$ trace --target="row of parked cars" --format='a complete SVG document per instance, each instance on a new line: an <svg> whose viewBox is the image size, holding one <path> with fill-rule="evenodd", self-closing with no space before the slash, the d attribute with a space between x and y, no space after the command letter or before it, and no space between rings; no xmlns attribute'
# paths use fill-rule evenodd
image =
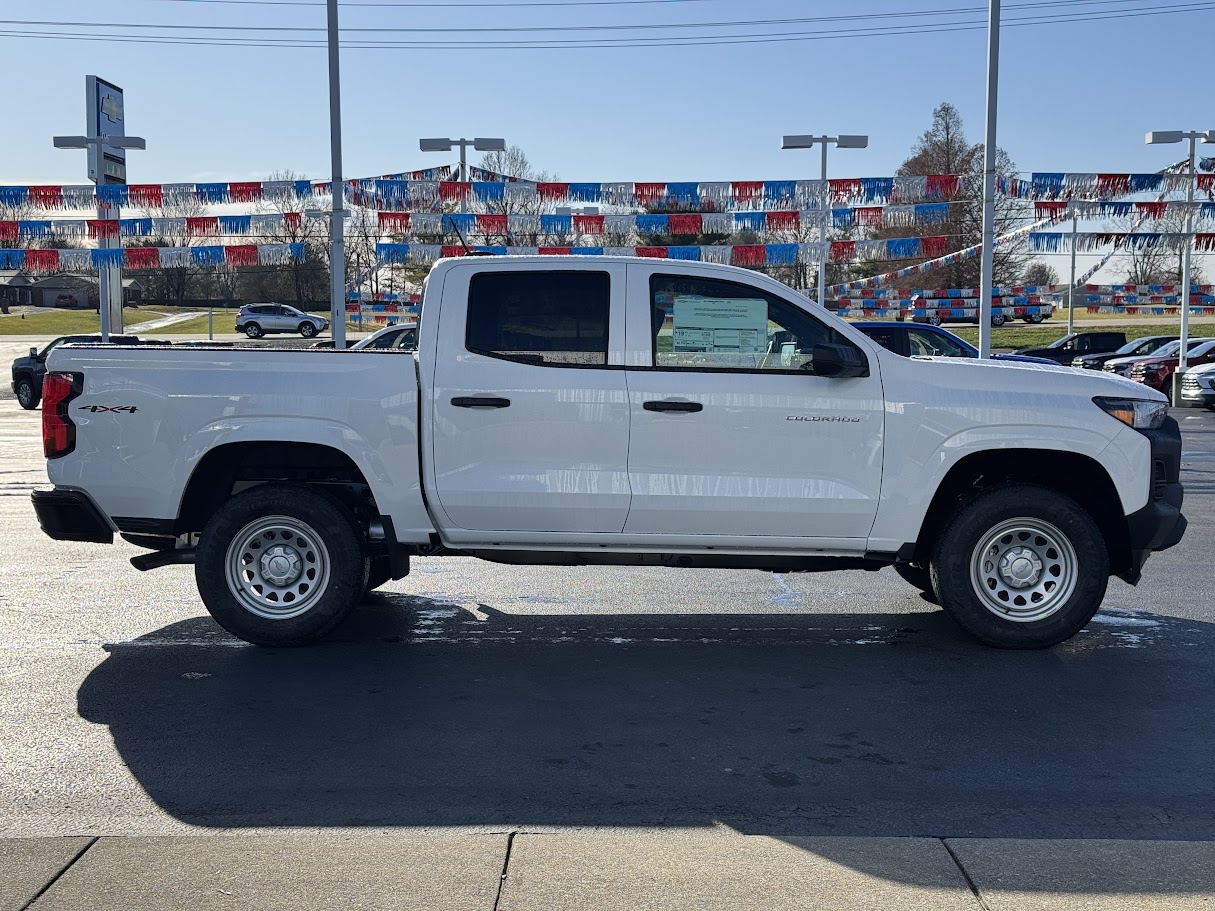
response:
<svg viewBox="0 0 1215 911"><path fill-rule="evenodd" d="M1157 335L1129 339L1121 332L1092 331L1069 334L1046 347L1022 349L1012 353L993 355L996 360L1030 363L1055 364L1115 373L1160 391L1167 391L1179 363L1180 343L1177 336ZM978 358L979 352L974 346L945 329L931 324L879 321L852 324L884 347L906 357L951 357ZM1189 338L1187 372L1182 384L1182 397L1188 402L1215 408L1215 338ZM16 359L12 368L12 387L21 406L29 410L39 406L46 359L51 350L65 342L97 342L98 336L64 336L52 342L40 351L31 348L28 356ZM387 327L348 345L352 348L414 350L417 344L417 322L407 321ZM131 335L112 338L119 344L166 343L162 340L142 340ZM314 343L313 347L333 347L332 339Z"/></svg>

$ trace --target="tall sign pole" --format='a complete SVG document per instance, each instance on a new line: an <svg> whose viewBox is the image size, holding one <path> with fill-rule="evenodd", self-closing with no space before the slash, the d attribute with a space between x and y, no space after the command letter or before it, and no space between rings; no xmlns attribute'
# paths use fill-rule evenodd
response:
<svg viewBox="0 0 1215 911"><path fill-rule="evenodd" d="M997 109L999 57L1000 0L989 0L987 89L986 102L985 159L983 195L982 242L979 329L979 358L989 358L991 353L991 337L992 295L994 284L995 209Z"/></svg>
<svg viewBox="0 0 1215 911"><path fill-rule="evenodd" d="M331 308L330 325L335 349L345 349L346 328L345 303L344 184L342 172L340 81L338 8L337 0L327 0L328 48L332 174L332 198L330 256L331 282Z"/></svg>
<svg viewBox="0 0 1215 911"><path fill-rule="evenodd" d="M93 139L124 135L125 114L122 88L94 76L86 76L86 136ZM124 329L123 296L121 268L104 263L98 268L99 305L102 342L109 343L111 333L122 335ZM95 142L88 146L88 176L96 185L126 185L126 154L124 149ZM121 217L118 205L105 205L98 202L98 221L117 223ZM104 232L97 243L100 249L112 249L122 246L116 228Z"/></svg>
<svg viewBox="0 0 1215 911"><path fill-rule="evenodd" d="M124 135L124 112L121 88L92 76L86 76L86 135L56 136L53 141L56 148L85 149L88 154L88 177L98 185L122 185L126 183L125 149L145 149L143 138ZM99 268L99 304L102 341L108 342L112 331L121 333L123 329L121 270L103 262ZM121 246L116 227L112 233L104 231L99 240L99 249L113 249ZM117 206L106 206L98 203L98 219L117 223L120 214Z"/></svg>

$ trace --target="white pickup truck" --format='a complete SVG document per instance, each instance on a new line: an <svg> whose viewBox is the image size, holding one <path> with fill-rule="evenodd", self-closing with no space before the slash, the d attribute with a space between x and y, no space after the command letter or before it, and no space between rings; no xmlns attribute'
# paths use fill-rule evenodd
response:
<svg viewBox="0 0 1215 911"><path fill-rule="evenodd" d="M370 588L407 574L411 556L469 555L502 563L740 568L787 572L893 567L986 644L1016 648L1048 647L1077 633L1100 607L1111 574L1135 584L1149 554L1181 539L1180 433L1162 395L1120 378L1062 367L898 356L773 279L729 266L630 257L519 257L452 258L435 264L423 291L417 351L64 346L52 353L44 395L44 440L52 489L32 494L42 527L53 539L110 543L115 533L151 552L131 559L137 569L193 562L201 598L220 625L254 644L288 645L313 641L331 631Z"/></svg>

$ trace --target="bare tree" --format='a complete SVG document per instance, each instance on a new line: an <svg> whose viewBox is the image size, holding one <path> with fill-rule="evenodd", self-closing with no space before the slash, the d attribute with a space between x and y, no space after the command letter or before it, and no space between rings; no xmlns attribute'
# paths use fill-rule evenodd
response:
<svg viewBox="0 0 1215 911"><path fill-rule="evenodd" d="M245 272L242 288L250 297L262 299L293 299L301 309L311 300L328 299L329 268L328 235L325 220L305 217L306 202L291 194L262 197L255 206L256 214L278 214L284 218L265 233L263 240L273 243L303 243L305 256L302 261L293 259L288 267L261 267L255 272L251 270ZM267 182L293 182L301 178L292 170L271 172Z"/></svg>
<svg viewBox="0 0 1215 911"><path fill-rule="evenodd" d="M1021 284L1037 286L1058 284L1060 280L1057 270L1047 263L1040 261L1034 261L1027 266L1022 275Z"/></svg>
<svg viewBox="0 0 1215 911"><path fill-rule="evenodd" d="M1153 247L1123 245L1116 260L1121 268L1125 270L1123 281L1127 284L1143 285L1160 284L1180 284L1183 280L1183 251L1168 249L1163 243ZM1183 234L1186 230L1186 220L1183 212L1167 211L1161 219L1143 220L1135 216L1111 219L1111 231L1172 234ZM1191 283L1203 283L1202 271L1199 258L1191 255Z"/></svg>
<svg viewBox="0 0 1215 911"><path fill-rule="evenodd" d="M190 264L181 266L160 266L147 272L145 276L145 295L147 299L181 303L189 299L202 297L201 267ZM206 205L193 196L172 200L163 200L159 206L145 206L142 210L143 217L153 217L158 219L199 217L205 213ZM162 230L150 238L128 244L132 246L189 247L193 245L193 240L184 227L174 230Z"/></svg>
<svg viewBox="0 0 1215 911"><path fill-rule="evenodd" d="M982 239L984 148L983 143L970 143L966 137L961 115L951 103L943 102L934 111L931 125L914 144L910 154L897 171L898 176L958 175L959 183L956 201L950 203L945 222L906 228L886 228L874 233L877 238L946 235L946 254L979 244ZM994 279L996 285L1016 283L1027 261L1028 239L1021 236L1004 242L994 249ZM976 288L980 285L981 259L977 256L936 270L932 283L936 287ZM1023 225L1033 211L1028 200L997 197L995 227L997 237ZM920 257L912 260L867 264L868 274L881 273L927 260L931 257ZM1015 165L1004 150L997 149L996 162L998 174L1015 173ZM892 284L897 287L922 286L925 279L915 276Z"/></svg>

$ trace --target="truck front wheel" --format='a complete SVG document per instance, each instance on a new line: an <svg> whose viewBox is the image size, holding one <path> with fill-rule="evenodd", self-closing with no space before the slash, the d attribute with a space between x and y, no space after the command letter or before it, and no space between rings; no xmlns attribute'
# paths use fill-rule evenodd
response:
<svg viewBox="0 0 1215 911"><path fill-rule="evenodd" d="M326 494L306 487L282 484L264 484L237 495L221 506L204 528L197 551L195 571L198 590L211 616L230 633L254 644L273 646L301 645L323 638L345 618L363 595L365 578L364 555L359 528L341 504Z"/></svg>
<svg viewBox="0 0 1215 911"><path fill-rule="evenodd" d="M1108 553L1101 532L1090 515L1078 503L1059 492L1032 484L1014 484L988 490L960 506L946 523L933 548L930 570L934 587L944 608L961 626L985 644L1002 648L1046 648L1068 639L1086 625L1099 608L1104 597L1109 575Z"/></svg>

